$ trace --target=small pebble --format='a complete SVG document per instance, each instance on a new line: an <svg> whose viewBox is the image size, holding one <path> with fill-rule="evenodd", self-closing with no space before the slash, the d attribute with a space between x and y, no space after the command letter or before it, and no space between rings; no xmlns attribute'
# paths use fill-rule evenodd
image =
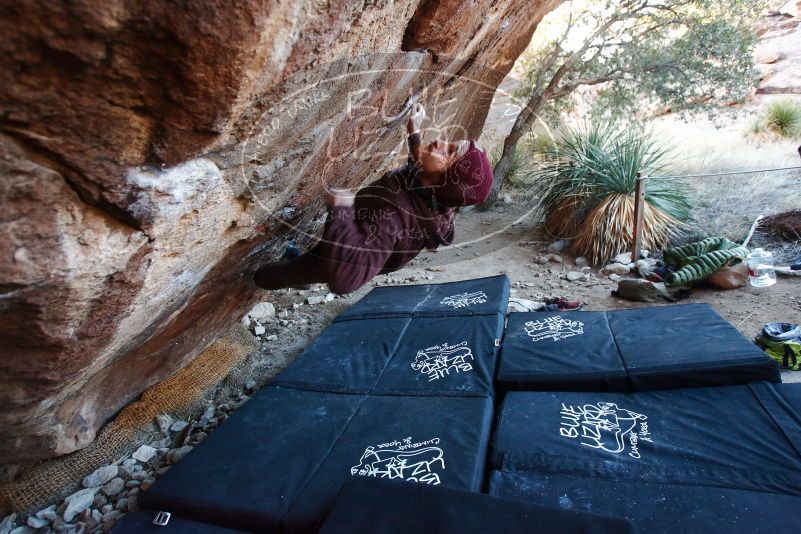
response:
<svg viewBox="0 0 801 534"><path fill-rule="evenodd" d="M102 491L106 496L111 497L119 494L124 489L125 483L122 478L115 478L110 481L101 488Z"/></svg>
<svg viewBox="0 0 801 534"><path fill-rule="evenodd" d="M177 421L171 425L170 430L170 431L175 432L180 432L186 428L189 424L187 421L179 420L181 421Z"/></svg>
<svg viewBox="0 0 801 534"><path fill-rule="evenodd" d="M67 505L63 513L64 522L70 522L79 514L88 508L92 505L98 488L87 488L74 493L66 498L64 504Z"/></svg>
<svg viewBox="0 0 801 534"><path fill-rule="evenodd" d="M124 497L118 500L115 507L117 511L126 512L127 512L128 508L128 499ZM104 517L104 522L105 520L105 515Z"/></svg>
<svg viewBox="0 0 801 534"><path fill-rule="evenodd" d="M142 445L133 453L132 458L133 459L146 463L151 460L156 453L156 449L147 445Z"/></svg>
<svg viewBox="0 0 801 534"><path fill-rule="evenodd" d="M168 448L172 445L172 441L170 437L166 437L159 440L153 441L148 445L156 449Z"/></svg>
<svg viewBox="0 0 801 534"><path fill-rule="evenodd" d="M171 463L176 463L182 459L186 454L190 452L194 447L187 445L170 451L167 453L166 460Z"/></svg>
<svg viewBox="0 0 801 534"><path fill-rule="evenodd" d="M45 511L43 515L43 519L45 519L51 522L52 522L56 521L59 517L55 510L50 510L52 511Z"/></svg>
<svg viewBox="0 0 801 534"><path fill-rule="evenodd" d="M30 516L27 520L27 524L30 528L35 529L45 528L43 527L49 526L49 522L47 520L39 518L35 516Z"/></svg>
<svg viewBox="0 0 801 534"><path fill-rule="evenodd" d="M100 493L98 493L97 495L96 493L93 503L94 508L99 508L106 504L108 500L106 496Z"/></svg>
<svg viewBox="0 0 801 534"><path fill-rule="evenodd" d="M96 487L101 486L117 476L118 472L118 466L114 465L108 465L99 468L83 479L82 484L84 488Z"/></svg>
<svg viewBox="0 0 801 534"><path fill-rule="evenodd" d="M168 432L169 428L172 423L172 418L168 415L164 414L160 414L156 416L156 421L157 425L162 433L166 435Z"/></svg>
<svg viewBox="0 0 801 534"><path fill-rule="evenodd" d="M128 499L128 511L131 512L135 512L139 510L140 508L138 501L136 497L132 497Z"/></svg>
<svg viewBox="0 0 801 534"><path fill-rule="evenodd" d="M116 510L112 510L103 514L102 518L103 522L108 522L116 520L116 518L120 516L122 512L118 509ZM125 506L127 511L127 502L126 502ZM119 503L118 506L119 508Z"/></svg>

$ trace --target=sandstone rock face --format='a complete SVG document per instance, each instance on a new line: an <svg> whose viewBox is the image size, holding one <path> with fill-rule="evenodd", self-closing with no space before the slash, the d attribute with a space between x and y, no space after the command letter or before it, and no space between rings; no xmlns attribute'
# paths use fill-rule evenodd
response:
<svg viewBox="0 0 801 534"><path fill-rule="evenodd" d="M67 453L88 445L105 421L149 386L180 369L253 304L257 294L250 275L257 265L275 259L287 236L311 239L320 223L322 194L329 186L358 187L403 159L404 112L414 100L424 103L443 137L478 137L495 89L529 40L539 19L560 0L446 0L350 2L207 1L178 6L165 0L138 2L130 0L6 3L0 12L0 111L0 405L0 463L28 462Z"/></svg>

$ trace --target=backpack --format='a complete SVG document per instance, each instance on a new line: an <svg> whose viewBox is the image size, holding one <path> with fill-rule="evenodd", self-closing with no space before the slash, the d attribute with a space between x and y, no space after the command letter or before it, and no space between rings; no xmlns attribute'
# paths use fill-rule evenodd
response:
<svg viewBox="0 0 801 534"><path fill-rule="evenodd" d="M779 363L783 369L796 370L801 369L801 328L798 324L784 323L767 323L762 329L755 339L756 344L761 348L772 358Z"/></svg>

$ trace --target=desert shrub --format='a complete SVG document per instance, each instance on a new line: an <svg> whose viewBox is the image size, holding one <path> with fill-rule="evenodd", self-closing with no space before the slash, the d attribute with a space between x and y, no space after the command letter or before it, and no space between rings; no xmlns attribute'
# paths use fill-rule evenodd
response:
<svg viewBox="0 0 801 534"><path fill-rule="evenodd" d="M523 146L525 151L535 158L547 152L554 146L554 139L550 132L551 131L537 132L529 131L524 137L521 143Z"/></svg>
<svg viewBox="0 0 801 534"><path fill-rule="evenodd" d="M775 100L764 107L760 116L752 125L749 131L752 134L766 133L773 134L779 137L789 139L793 139L801 137L801 104L791 100Z"/></svg>
<svg viewBox="0 0 801 534"><path fill-rule="evenodd" d="M532 170L529 156L523 148L518 145L513 153L511 163L506 175L506 183L508 187L517 189L530 187L529 178ZM489 152L490 160L494 169L502 153L503 145L501 144L492 148Z"/></svg>
<svg viewBox="0 0 801 534"><path fill-rule="evenodd" d="M690 217L690 207L684 182L678 179L665 177L669 156L669 150L662 147L647 133L609 123L597 123L563 130L550 148L546 149L540 167L532 172L543 211L548 232L559 237L575 237L572 249L597 264L629 248L631 244L634 218L634 193L638 171L648 176L643 232L643 245L650 249L662 248L681 233L683 222Z"/></svg>

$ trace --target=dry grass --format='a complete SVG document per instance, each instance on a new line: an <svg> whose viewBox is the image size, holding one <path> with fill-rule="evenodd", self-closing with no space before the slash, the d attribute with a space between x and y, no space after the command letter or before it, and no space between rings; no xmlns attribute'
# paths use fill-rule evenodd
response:
<svg viewBox="0 0 801 534"><path fill-rule="evenodd" d="M688 124L674 118L665 118L657 122L655 129L661 137L675 145L680 156L676 162L677 174L695 174L799 166L798 141L780 139L775 136L755 136L747 131L761 108L774 98L761 98L748 106L752 113L724 119L720 128L706 120L698 120ZM694 203L692 230L682 238L682 242L708 236L722 236L741 243L758 215L767 216L799 208L801 204L801 169L789 171L699 178L691 179L691 199ZM760 246L774 252L777 263L786 263L799 257L801 251L798 242L778 238L760 230L754 235L750 247Z"/></svg>
<svg viewBox="0 0 801 534"><path fill-rule="evenodd" d="M694 224L696 231L708 235L719 235L740 243L745 238L752 223L761 215L767 216L795 209L801 206L801 170L772 173L767 173L744 175L733 175L709 178L697 178L693 185L693 196L695 201Z"/></svg>
<svg viewBox="0 0 801 534"><path fill-rule="evenodd" d="M629 248L633 240L634 214L634 196L615 194L607 197L594 208L583 223L572 246L573 251L588 258L593 263L598 264ZM680 234L681 223L650 204L644 203L642 240L644 248L651 250L659 249L667 245Z"/></svg>

